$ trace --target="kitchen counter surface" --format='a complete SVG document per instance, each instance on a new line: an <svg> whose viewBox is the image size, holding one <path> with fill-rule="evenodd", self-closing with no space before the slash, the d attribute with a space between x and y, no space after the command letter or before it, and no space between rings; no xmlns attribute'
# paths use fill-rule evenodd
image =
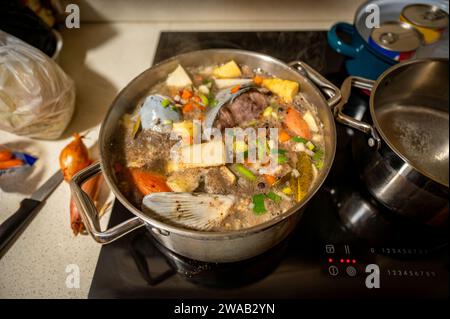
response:
<svg viewBox="0 0 450 319"><path fill-rule="evenodd" d="M88 146L95 148L100 124L109 105L120 90L132 79L151 65L158 40L160 30L276 30L327 29L334 21L329 20L294 22L197 23L145 23L141 22L127 23L82 23L81 29L63 30L64 45L59 62L62 67L75 81L77 90L76 111L73 119L62 138L56 141L39 141L0 132L0 143L16 149L25 150L40 157L30 176L18 178L0 177L0 224L17 209L21 199L30 195L35 188L43 183L58 167L59 152L69 142L71 133L80 132L86 136L85 141ZM64 181L47 200L45 205L16 242L0 260L0 298L86 298L88 293L100 249L100 245L88 236L73 236L69 223L69 187ZM78 265L80 272L80 288L70 288L66 286L68 265ZM347 14L344 20L351 21L354 8L343 8ZM107 215L103 220L104 225L108 219Z"/></svg>

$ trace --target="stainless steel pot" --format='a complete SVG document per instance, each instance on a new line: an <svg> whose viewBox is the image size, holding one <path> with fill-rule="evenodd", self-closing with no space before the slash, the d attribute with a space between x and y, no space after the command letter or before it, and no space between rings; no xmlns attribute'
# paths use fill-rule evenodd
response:
<svg viewBox="0 0 450 319"><path fill-rule="evenodd" d="M341 88L342 100L335 109L337 121L370 135L368 141L361 144L361 139L355 138L353 153L359 166L361 177L368 189L375 198L387 207L397 213L411 218L420 222L436 226L447 225L449 208L448 195L449 164L448 159L449 148L448 83L449 79L448 68L448 59L432 59L428 60L414 60L393 66L381 75L376 82L351 76L345 80ZM370 103L370 115L373 125L345 115L344 110L352 86L371 90Z"/></svg>
<svg viewBox="0 0 450 319"><path fill-rule="evenodd" d="M112 104L102 124L99 138L100 162L92 165L74 176L71 183L72 194L90 234L99 243L108 243L139 227L146 226L160 243L178 254L197 260L209 262L231 262L246 259L257 255L271 248L285 238L294 228L301 215L300 211L319 188L328 174L334 158L336 142L335 124L331 109L340 99L339 90L310 67L302 62L293 62L288 65L267 55L247 51L220 49L212 49L187 53L169 59L146 70L124 88ZM317 107L319 116L325 128L325 161L324 166L310 192L304 199L288 211L276 218L252 228L237 231L219 232L202 232L169 225L148 216L132 205L117 187L112 167L111 153L114 149L111 139L122 115L132 110L154 84L164 80L168 74L179 64L188 67L219 64L231 59L253 68L260 68L281 78L297 81L305 97ZM110 229L101 230L94 205L86 194L81 190L80 185L89 178L101 172L104 174L107 183L119 201L136 216ZM328 98L326 100L321 92Z"/></svg>

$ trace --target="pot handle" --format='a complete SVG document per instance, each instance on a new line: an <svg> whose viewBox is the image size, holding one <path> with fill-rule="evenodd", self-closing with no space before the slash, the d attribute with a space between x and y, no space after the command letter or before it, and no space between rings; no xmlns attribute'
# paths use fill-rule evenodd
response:
<svg viewBox="0 0 450 319"><path fill-rule="evenodd" d="M104 231L102 231L99 223L97 210L94 204L88 195L83 191L81 187L85 181L101 172L101 166L99 162L97 162L76 173L72 178L70 185L72 196L90 235L98 242L102 244L107 244L140 227L146 224L138 217L134 217L115 226Z"/></svg>
<svg viewBox="0 0 450 319"><path fill-rule="evenodd" d="M381 141L379 137L377 132L373 126L363 121L359 120L347 115L343 112L344 108L347 103L350 96L352 87L364 89L371 91L375 82L371 80L359 77L349 76L343 82L340 89L342 97L338 104L335 108L335 117L338 122L345 125L358 130L371 136L368 142L369 146L379 148Z"/></svg>
<svg viewBox="0 0 450 319"><path fill-rule="evenodd" d="M302 75L306 77L316 85L327 97L327 101L328 105L332 108L341 100L341 92L336 86L326 79L319 73L306 63L299 61L294 61L287 64L294 69Z"/></svg>

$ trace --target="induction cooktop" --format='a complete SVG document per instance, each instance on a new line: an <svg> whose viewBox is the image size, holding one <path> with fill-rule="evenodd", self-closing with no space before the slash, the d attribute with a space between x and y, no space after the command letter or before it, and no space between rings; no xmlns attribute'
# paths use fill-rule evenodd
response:
<svg viewBox="0 0 450 319"><path fill-rule="evenodd" d="M437 229L419 225L395 215L371 198L359 180L352 157L352 141L364 137L350 129L337 125L338 142L336 156L332 169L323 186L308 204L296 229L291 236L264 254L242 262L221 264L200 262L177 255L156 242L147 228L141 228L109 244L102 247L89 294L89 298L311 298L323 299L338 298L449 298L448 229ZM303 60L339 86L346 75L343 69L343 59L327 46L326 31L283 31L279 32L162 32L153 62L157 63L176 54L205 48L237 48L265 53L284 61ZM347 113L364 114L368 106L368 96L363 92L355 90L350 97ZM119 202L115 201L108 226L115 225L133 216Z"/></svg>

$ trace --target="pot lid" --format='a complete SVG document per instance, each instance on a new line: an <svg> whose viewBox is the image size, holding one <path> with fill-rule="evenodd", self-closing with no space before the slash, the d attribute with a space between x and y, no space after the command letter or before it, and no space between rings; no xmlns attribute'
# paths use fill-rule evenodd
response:
<svg viewBox="0 0 450 319"><path fill-rule="evenodd" d="M398 21L392 21L383 23L379 28L374 28L371 34L371 37L374 42L381 47L387 50L399 52L407 52L414 51L421 45L422 41L422 37L420 33L410 25L406 23Z"/></svg>
<svg viewBox="0 0 450 319"><path fill-rule="evenodd" d="M413 24L422 27L434 29L441 29L447 27L448 23L448 15L445 11L441 9L436 6L425 4L413 4L405 7L402 12L402 16L407 20Z"/></svg>

